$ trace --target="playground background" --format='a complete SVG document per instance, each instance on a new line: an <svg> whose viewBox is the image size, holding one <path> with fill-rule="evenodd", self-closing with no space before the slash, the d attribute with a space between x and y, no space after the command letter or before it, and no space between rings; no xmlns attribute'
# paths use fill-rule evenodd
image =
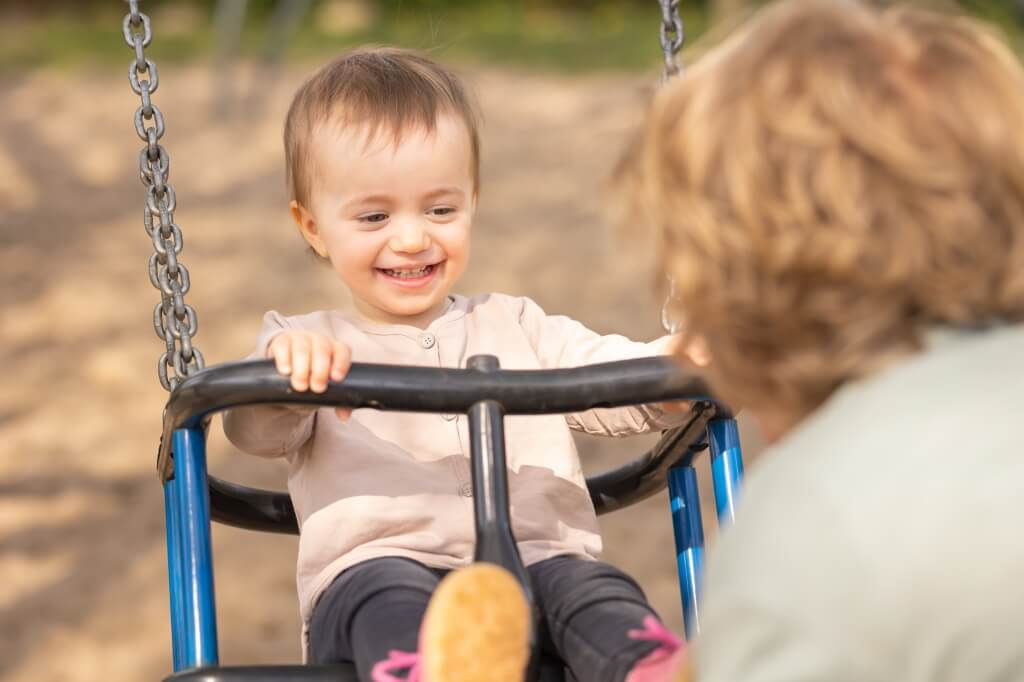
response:
<svg viewBox="0 0 1024 682"><path fill-rule="evenodd" d="M162 497L154 466L163 394L154 372L161 345L151 330L151 311L158 298L145 273L151 245L141 226L143 192L135 165L141 145L131 123L137 102L125 78L131 53L120 38L121 7L54 2L45 13L34 3L7 0L0 5L0 356L5 380L0 388L0 681L132 682L162 678L170 669ZM567 3L374 2L314 2L282 52L268 36L269 3L253 2L235 48L211 27L211 3L153 3L154 56L162 81L154 100L167 117L171 172L193 285L187 299L200 313L197 343L211 365L248 354L265 309L294 313L349 304L330 271L311 262L287 217L280 143L281 122L293 89L325 56L345 45L384 41L425 48L456 64L478 95L485 118L482 192L470 269L458 289L464 293L492 290L531 296L550 312L572 315L596 330L644 339L659 335L658 301L641 229L613 230L602 209L606 178L658 78L657 14L648 3L580 0ZM293 662L300 658L294 574L295 538L213 527L221 653L223 663ZM671 626L681 629L670 520L664 495L602 519L608 560L636 576ZM211 431L210 470L227 479L263 487L284 488L283 466L234 453L215 424ZM617 465L642 452L652 439L580 439L581 457L589 473ZM973 8L1003 23L1017 41L1011 3L991 2ZM683 14L695 35L708 23L707 7L695 2ZM762 449L757 433L743 424L748 458Z"/></svg>

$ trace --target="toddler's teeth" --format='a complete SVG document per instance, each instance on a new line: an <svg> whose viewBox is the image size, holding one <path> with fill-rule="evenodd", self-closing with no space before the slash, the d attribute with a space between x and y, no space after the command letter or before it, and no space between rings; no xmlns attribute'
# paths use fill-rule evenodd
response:
<svg viewBox="0 0 1024 682"><path fill-rule="evenodd" d="M404 270L382 269L383 272L389 276L400 278L415 278L423 276L430 273L433 269L434 265L429 265L413 270Z"/></svg>

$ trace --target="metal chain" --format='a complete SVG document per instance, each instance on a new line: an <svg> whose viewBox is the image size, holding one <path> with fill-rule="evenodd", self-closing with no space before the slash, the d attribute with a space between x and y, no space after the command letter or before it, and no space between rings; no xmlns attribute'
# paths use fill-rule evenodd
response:
<svg viewBox="0 0 1024 682"><path fill-rule="evenodd" d="M681 69L677 57L685 41L685 32L679 9L679 0L659 0L662 18L659 30L659 36L664 58L664 69L663 80L667 80L680 73Z"/></svg>
<svg viewBox="0 0 1024 682"><path fill-rule="evenodd" d="M151 100L159 85L157 67L145 54L143 49L151 44L152 28L149 16L139 12L138 0L128 0L130 11L124 18L122 26L125 42L134 50L135 58L129 65L129 81L132 91L141 97L141 103L134 115L134 126L139 137L145 144L139 154L140 179L146 188L143 225L153 244L154 252L149 261L149 278L153 286L160 291L161 300L154 309L153 324L157 336L165 343L166 349L158 361L158 375L164 390L173 391L182 380L204 368L204 359L199 349L193 346L192 339L197 332L198 320L195 310L183 301L190 288L189 270L178 259L183 247L182 231L173 218L177 197L169 182L170 156L159 142L166 130L162 112Z"/></svg>
<svg viewBox="0 0 1024 682"><path fill-rule="evenodd" d="M663 82L667 81L681 72L681 67L678 61L678 55L685 43L685 32L679 9L679 0L659 0L662 18L659 30L659 37L664 57L664 65ZM669 276L669 291L661 311L661 324L667 333L678 333L682 328L682 321L673 318L670 310L672 301L675 296L675 281Z"/></svg>

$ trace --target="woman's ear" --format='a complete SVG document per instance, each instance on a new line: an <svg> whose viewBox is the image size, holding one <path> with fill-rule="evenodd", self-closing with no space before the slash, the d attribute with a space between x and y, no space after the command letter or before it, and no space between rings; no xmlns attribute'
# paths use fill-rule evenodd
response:
<svg viewBox="0 0 1024 682"><path fill-rule="evenodd" d="M321 237L316 220L313 214L295 200L292 200L289 205L291 215L299 231L303 238L320 257L326 258L328 255L326 247Z"/></svg>

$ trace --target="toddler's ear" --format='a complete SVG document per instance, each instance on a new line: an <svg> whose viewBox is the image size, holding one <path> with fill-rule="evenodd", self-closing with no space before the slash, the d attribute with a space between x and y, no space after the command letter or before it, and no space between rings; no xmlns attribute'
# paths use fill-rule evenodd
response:
<svg viewBox="0 0 1024 682"><path fill-rule="evenodd" d="M303 238L318 255L322 257L327 257L327 251L320 236L317 223L312 213L294 199L289 204L290 212L295 223Z"/></svg>

